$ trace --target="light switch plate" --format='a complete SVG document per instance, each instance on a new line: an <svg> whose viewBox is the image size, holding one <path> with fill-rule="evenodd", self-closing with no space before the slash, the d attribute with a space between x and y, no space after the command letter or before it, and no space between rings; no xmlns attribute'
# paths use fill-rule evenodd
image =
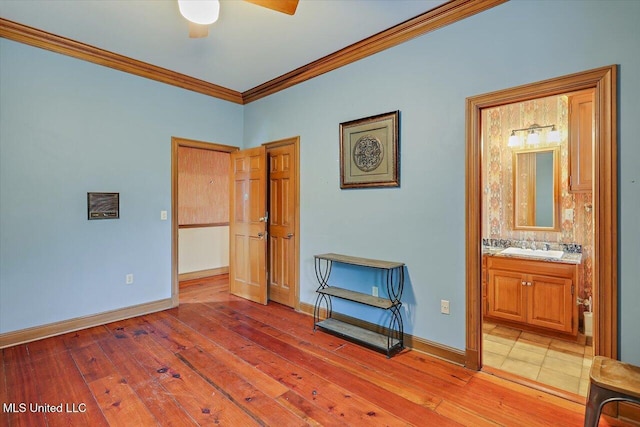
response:
<svg viewBox="0 0 640 427"><path fill-rule="evenodd" d="M441 300L441 313L444 314L450 314L450 308L449 301L447 300Z"/></svg>
<svg viewBox="0 0 640 427"><path fill-rule="evenodd" d="M564 216L565 220L572 221L573 221L574 217L574 210L569 208L564 210Z"/></svg>

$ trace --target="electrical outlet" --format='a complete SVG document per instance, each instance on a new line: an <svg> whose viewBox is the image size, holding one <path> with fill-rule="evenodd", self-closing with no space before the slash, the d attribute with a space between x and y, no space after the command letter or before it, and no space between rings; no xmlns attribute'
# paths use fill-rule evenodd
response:
<svg viewBox="0 0 640 427"><path fill-rule="evenodd" d="M168 212L166 210L162 210L160 214L160 219L163 220L167 220L168 216Z"/></svg>
<svg viewBox="0 0 640 427"><path fill-rule="evenodd" d="M134 280L134 278L133 274L127 274L126 277L126 284L133 284Z"/></svg>
<svg viewBox="0 0 640 427"><path fill-rule="evenodd" d="M374 286L372 288L372 296L377 297L378 297L379 293L378 295L378 287Z"/></svg>
<svg viewBox="0 0 640 427"><path fill-rule="evenodd" d="M450 308L449 301L447 300L441 300L441 313L444 314L450 314Z"/></svg>

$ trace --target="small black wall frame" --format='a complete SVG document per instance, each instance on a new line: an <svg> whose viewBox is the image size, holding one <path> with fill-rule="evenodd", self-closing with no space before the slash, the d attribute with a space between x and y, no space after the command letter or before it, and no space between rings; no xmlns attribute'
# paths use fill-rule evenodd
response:
<svg viewBox="0 0 640 427"><path fill-rule="evenodd" d="M88 220L105 219L119 219L119 193L87 192Z"/></svg>

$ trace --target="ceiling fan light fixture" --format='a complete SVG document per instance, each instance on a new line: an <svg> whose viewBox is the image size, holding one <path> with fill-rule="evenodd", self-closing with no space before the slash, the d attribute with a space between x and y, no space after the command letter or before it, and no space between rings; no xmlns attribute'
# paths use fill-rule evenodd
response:
<svg viewBox="0 0 640 427"><path fill-rule="evenodd" d="M208 25L213 23L218 19L220 6L219 0L178 0L179 9L181 14L188 20L194 23L202 25Z"/></svg>

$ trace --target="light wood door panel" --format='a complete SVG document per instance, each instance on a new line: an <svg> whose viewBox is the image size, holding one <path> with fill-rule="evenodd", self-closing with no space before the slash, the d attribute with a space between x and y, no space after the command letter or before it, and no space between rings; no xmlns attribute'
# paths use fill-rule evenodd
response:
<svg viewBox="0 0 640 427"><path fill-rule="evenodd" d="M263 146L232 153L231 158L232 171L230 230L230 263L229 270L230 292L235 295L263 304L267 304L266 245L267 240L266 229L266 216L267 208L266 185L267 179L266 150Z"/></svg>
<svg viewBox="0 0 640 427"><path fill-rule="evenodd" d="M527 287L522 284L524 279L521 273L507 271L489 270L489 276L488 299L489 303L488 314L494 317L513 321L522 322L526 321L525 293Z"/></svg>
<svg viewBox="0 0 640 427"><path fill-rule="evenodd" d="M569 154L570 192L591 192L593 179L593 146L595 130L593 101L594 97L594 89L579 93L570 97L569 130Z"/></svg>
<svg viewBox="0 0 640 427"><path fill-rule="evenodd" d="M531 285L528 290L528 323L534 325L565 332L572 332L573 305L574 306L572 291L572 283L571 279L553 277L538 275L529 275Z"/></svg>
<svg viewBox="0 0 640 427"><path fill-rule="evenodd" d="M270 206L269 229L270 234L269 269L269 299L294 308L295 303L296 271L295 266L296 258L296 238L295 234L296 226L296 183L297 175L296 170L295 147L294 143L269 149L269 200Z"/></svg>

